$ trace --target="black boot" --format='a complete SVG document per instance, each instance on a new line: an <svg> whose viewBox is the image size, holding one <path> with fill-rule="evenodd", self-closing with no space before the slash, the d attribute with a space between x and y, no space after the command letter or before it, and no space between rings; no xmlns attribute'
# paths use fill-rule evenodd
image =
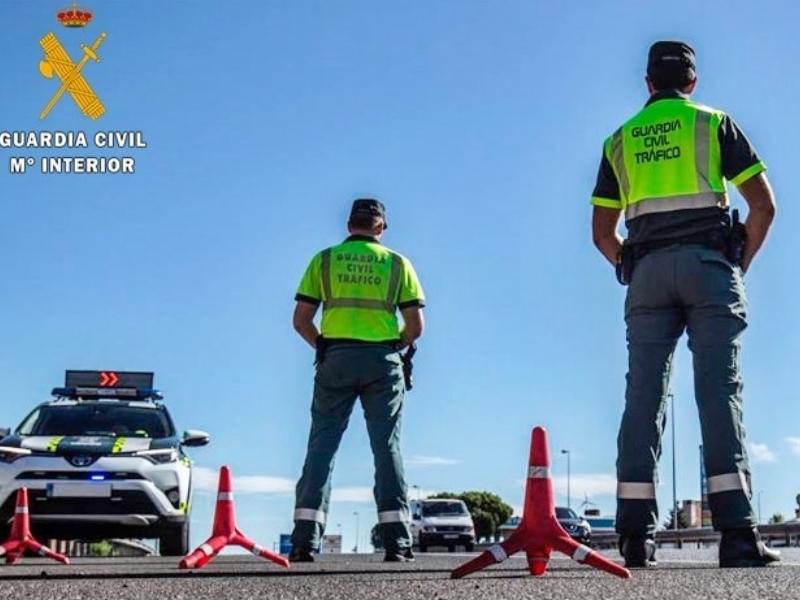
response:
<svg viewBox="0 0 800 600"><path fill-rule="evenodd" d="M738 568L761 567L780 560L780 553L767 547L761 539L757 528L744 528L740 529L723 530L719 548L719 567L724 568Z"/></svg>
<svg viewBox="0 0 800 600"><path fill-rule="evenodd" d="M656 546L653 538L645 535L622 535L620 538L620 552L624 559L626 568L643 568L654 567L658 564L655 555Z"/></svg>
<svg viewBox="0 0 800 600"><path fill-rule="evenodd" d="M315 562L313 552L310 548L300 547L293 547L290 553L288 558L290 562Z"/></svg>

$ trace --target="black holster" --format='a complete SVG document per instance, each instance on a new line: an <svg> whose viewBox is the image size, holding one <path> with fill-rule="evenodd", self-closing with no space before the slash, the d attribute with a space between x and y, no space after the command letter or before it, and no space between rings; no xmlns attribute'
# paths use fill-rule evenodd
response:
<svg viewBox="0 0 800 600"><path fill-rule="evenodd" d="M328 347L328 342L322 335L318 335L316 339L315 346L316 349L314 366L318 366L322 364L324 360Z"/></svg>
<svg viewBox="0 0 800 600"><path fill-rule="evenodd" d="M403 372L406 391L410 391L413 387L413 358L416 353L417 349L416 345L413 342L408 348L405 353L400 355L403 367Z"/></svg>
<svg viewBox="0 0 800 600"><path fill-rule="evenodd" d="M623 241L623 244L615 268L617 280L622 285L627 285L631 282L632 275L636 260L635 247Z"/></svg>
<svg viewBox="0 0 800 600"><path fill-rule="evenodd" d="M744 224L740 221L738 209L733 209L729 235L727 243L726 256L729 262L737 266L741 267L743 262L745 246L747 239L747 232Z"/></svg>

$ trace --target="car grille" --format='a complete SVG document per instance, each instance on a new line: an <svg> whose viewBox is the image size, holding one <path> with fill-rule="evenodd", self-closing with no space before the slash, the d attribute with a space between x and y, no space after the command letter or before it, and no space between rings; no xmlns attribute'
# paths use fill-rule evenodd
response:
<svg viewBox="0 0 800 600"><path fill-rule="evenodd" d="M25 471L16 476L16 480L57 480L86 481L91 480L91 476L103 475L105 481L136 480L140 480L145 479L139 473L133 472L112 472L72 471Z"/></svg>
<svg viewBox="0 0 800 600"><path fill-rule="evenodd" d="M37 515L82 515L86 514L105 515L154 514L158 512L156 508L144 492L136 491L114 491L111 498L72 498L68 497L48 498L44 490L28 490L30 511L31 517L35 519ZM14 514L16 494L12 494L4 504L0 512L3 519Z"/></svg>
<svg viewBox="0 0 800 600"><path fill-rule="evenodd" d="M447 532L460 532L467 531L469 527L461 526L455 526L449 525L451 526L436 526L435 529L438 532L446 533Z"/></svg>

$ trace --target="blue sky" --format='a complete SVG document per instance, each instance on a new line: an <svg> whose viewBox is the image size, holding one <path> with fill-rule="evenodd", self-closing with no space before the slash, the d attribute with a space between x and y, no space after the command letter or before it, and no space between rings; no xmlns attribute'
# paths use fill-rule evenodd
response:
<svg viewBox="0 0 800 600"><path fill-rule="evenodd" d="M290 326L294 291L312 253L343 238L350 201L361 194L381 197L389 210L386 244L412 259L426 290L428 327L415 364L416 387L407 397L402 441L408 484L425 492L490 490L521 510L531 428L541 424L549 433L558 504L566 504L568 448L573 508L587 497L605 513L614 513L616 434L623 403L626 354L622 306L624 291L590 241L590 198L603 139L647 100L643 79L647 48L657 39L681 39L695 45L700 81L694 98L725 110L742 126L768 165L780 209L770 239L746 278L751 318L743 358L746 426L763 520L776 512L792 516L800 483L795 476L800 458L800 413L794 380L800 343L793 225L799 221L790 186L796 160L798 62L797 10L791 3L697 2L569 2L434 0L170 1L93 1L95 19L86 29L63 29L53 16L66 2L5 0L6 29L0 40L0 131L84 131L90 138L96 131L142 131L146 149L0 149L0 339L1 423L13 426L63 378L64 369L152 370L180 427L209 430L213 443L192 452L199 473L191 543L202 543L210 532L217 469L228 464L235 475L239 527L265 546L291 530L294 484L300 473L308 430L313 355ZM343 533L346 550L355 545L357 523L363 549L376 518L371 496L372 464L363 419L356 410L336 461L329 533ZM38 73L39 39L52 30L75 61L102 31L108 36L82 72L107 109L94 123L65 95L44 121L38 116L59 85ZM675 375L677 499L699 498L699 425L693 398L690 356L683 339L678 351ZM18 156L130 156L136 160L133 175L9 174L9 159ZM664 519L672 503L670 436L666 436L658 495ZM734 190L733 206L746 206Z"/></svg>

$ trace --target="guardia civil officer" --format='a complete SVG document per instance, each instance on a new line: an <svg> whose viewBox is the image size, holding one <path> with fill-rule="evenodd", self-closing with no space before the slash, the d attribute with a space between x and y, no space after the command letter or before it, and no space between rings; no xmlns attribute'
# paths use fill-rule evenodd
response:
<svg viewBox="0 0 800 600"><path fill-rule="evenodd" d="M695 52L687 43L660 40L649 49L646 82L650 97L645 106L606 140L593 198L593 237L595 245L616 268L621 282L628 284L625 308L629 357L625 405L618 436L616 529L620 536L620 548L628 568L655 565L653 535L659 522L656 501L657 465L666 418L665 406L676 343L685 330L693 357L695 395L701 423L708 496L715 529L721 531L719 562L720 567L753 567L779 560L779 555L761 543L751 502L751 474L745 443L742 415L741 338L747 324L743 276L767 236L775 211L774 197L762 162L740 128L725 112L695 103L689 97L696 87ZM734 223L725 182L735 185L749 207L744 225ZM616 228L623 212L628 233L624 243Z"/></svg>
<svg viewBox="0 0 800 600"><path fill-rule="evenodd" d="M412 559L407 493L399 441L405 385L400 350L414 342L423 332L423 291L411 261L382 245L380 240L387 226L384 204L374 199L356 199L353 204L348 224L349 236L340 244L316 254L305 272L297 292L293 323L295 330L317 351L316 372L311 410L312 420L305 463L297 487L290 561L311 562L325 529L334 459L357 397L361 400L374 459L375 475L374 492L386 561L401 562ZM321 329L317 329L314 319L320 304L322 308ZM397 310L402 314L402 327L398 321Z"/></svg>

